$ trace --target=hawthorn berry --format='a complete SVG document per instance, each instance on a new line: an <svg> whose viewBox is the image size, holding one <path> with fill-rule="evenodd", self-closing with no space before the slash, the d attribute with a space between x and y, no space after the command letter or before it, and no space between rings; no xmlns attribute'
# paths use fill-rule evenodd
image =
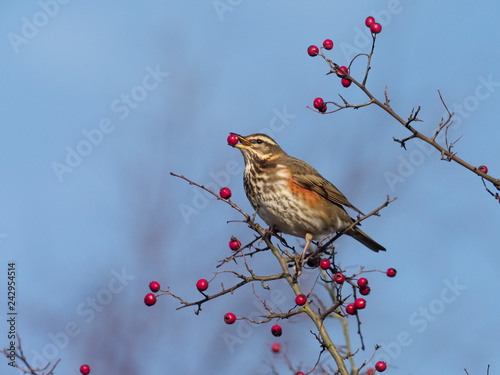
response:
<svg viewBox="0 0 500 375"><path fill-rule="evenodd" d="M239 141L238 136L235 134L230 134L227 139L227 143L232 146L236 145Z"/></svg>
<svg viewBox="0 0 500 375"><path fill-rule="evenodd" d="M366 287L368 284L368 280L366 278L362 277L363 278L358 279L357 283L360 288Z"/></svg>
<svg viewBox="0 0 500 375"><path fill-rule="evenodd" d="M370 28L371 26L371 25L375 23L375 21L374 17L370 16L366 18L365 23L366 27Z"/></svg>
<svg viewBox="0 0 500 375"><path fill-rule="evenodd" d="M220 196L224 199L228 199L230 198L232 194L230 189L227 187L225 187L220 190Z"/></svg>
<svg viewBox="0 0 500 375"><path fill-rule="evenodd" d="M351 80L344 78L342 78L341 82L342 86L346 88L350 86L352 82Z"/></svg>
<svg viewBox="0 0 500 375"><path fill-rule="evenodd" d="M346 312L351 315L355 315L357 310L355 305L353 304L348 304L346 307Z"/></svg>
<svg viewBox="0 0 500 375"><path fill-rule="evenodd" d="M338 68L338 70L337 74L339 77L343 77L344 75L349 73L349 71L347 67L346 66L342 66Z"/></svg>
<svg viewBox="0 0 500 375"><path fill-rule="evenodd" d="M365 375L373 375L375 372L376 371L375 368L369 368L365 373Z"/></svg>
<svg viewBox="0 0 500 375"><path fill-rule="evenodd" d="M281 348L280 344L278 343L273 343L271 347L272 352L276 353L280 352Z"/></svg>
<svg viewBox="0 0 500 375"><path fill-rule="evenodd" d="M154 281L150 282L149 286L151 291L155 293L159 291L160 289L160 284L158 282Z"/></svg>
<svg viewBox="0 0 500 375"><path fill-rule="evenodd" d="M362 298L357 298L354 303L356 309L364 309L366 306L366 301Z"/></svg>
<svg viewBox="0 0 500 375"><path fill-rule="evenodd" d="M372 23L370 27L370 31L375 34L377 34L381 32L382 30L382 26L378 23Z"/></svg>
<svg viewBox="0 0 500 375"><path fill-rule="evenodd" d="M333 44L334 45L332 40L328 39L326 39L323 43L323 47L327 50L331 50L333 48Z"/></svg>
<svg viewBox="0 0 500 375"><path fill-rule="evenodd" d="M304 373L300 371L298 372L296 372L295 375L304 375Z"/></svg>
<svg viewBox="0 0 500 375"><path fill-rule="evenodd" d="M380 361L375 364L375 367L378 372L382 372L386 370L387 366L385 362L381 361Z"/></svg>
<svg viewBox="0 0 500 375"><path fill-rule="evenodd" d="M86 375L88 375L90 372L90 367L86 364L82 365L81 364L80 370L81 374Z"/></svg>
<svg viewBox="0 0 500 375"><path fill-rule="evenodd" d="M155 304L157 300L155 295L152 293L148 293L144 298L144 302L147 306L151 306Z"/></svg>
<svg viewBox="0 0 500 375"><path fill-rule="evenodd" d="M236 321L236 317L235 314L229 312L224 315L224 320L226 324L232 324Z"/></svg>
<svg viewBox="0 0 500 375"><path fill-rule="evenodd" d="M314 107L314 108L319 109L324 106L324 102L322 98L321 97L317 97L314 101L313 103Z"/></svg>
<svg viewBox="0 0 500 375"><path fill-rule="evenodd" d="M208 281L205 279L201 279L197 281L196 285L197 289L201 292L207 290L208 288Z"/></svg>
<svg viewBox="0 0 500 375"><path fill-rule="evenodd" d="M329 269L329 268L331 264L330 260L328 259L324 259L320 261L320 265L321 269L325 270Z"/></svg>
<svg viewBox="0 0 500 375"><path fill-rule="evenodd" d="M372 289L368 286L364 287L363 287L359 289L359 293L362 295L366 295L370 294L371 290Z"/></svg>
<svg viewBox="0 0 500 375"><path fill-rule="evenodd" d="M319 48L317 46L313 45L312 45L308 47L307 51L309 55L309 56L313 57L319 54Z"/></svg>
<svg viewBox="0 0 500 375"><path fill-rule="evenodd" d="M298 296L297 294L295 301L297 305L302 306L307 302L307 297L303 294L299 294Z"/></svg>
<svg viewBox="0 0 500 375"><path fill-rule="evenodd" d="M478 167L479 171L482 171L480 172L487 174L488 172L488 168L484 165L482 165Z"/></svg>
<svg viewBox="0 0 500 375"><path fill-rule="evenodd" d="M278 337L282 335L282 330L281 326L277 325L272 326L271 331L273 336Z"/></svg>
<svg viewBox="0 0 500 375"><path fill-rule="evenodd" d="M230 241L229 244L230 249L234 251L238 250L241 246L241 243L236 237L232 236Z"/></svg>
<svg viewBox="0 0 500 375"><path fill-rule="evenodd" d="M319 112L324 113L327 111L327 107L325 103L319 110L318 108Z"/></svg>
<svg viewBox="0 0 500 375"><path fill-rule="evenodd" d="M336 273L333 278L336 283L341 284L345 281L345 275L341 273Z"/></svg>
<svg viewBox="0 0 500 375"><path fill-rule="evenodd" d="M388 277L395 277L397 273L396 269L394 268L389 268L386 273Z"/></svg>

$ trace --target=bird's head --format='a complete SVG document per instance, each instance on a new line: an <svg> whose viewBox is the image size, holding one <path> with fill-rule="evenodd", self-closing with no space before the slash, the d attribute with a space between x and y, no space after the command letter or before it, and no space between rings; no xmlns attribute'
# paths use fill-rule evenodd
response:
<svg viewBox="0 0 500 375"><path fill-rule="evenodd" d="M237 148L242 152L246 162L251 161L259 163L263 163L268 162L284 154L284 152L276 142L270 137L264 134L258 133L246 136L242 136L235 133L231 133L238 137L239 142L233 146Z"/></svg>

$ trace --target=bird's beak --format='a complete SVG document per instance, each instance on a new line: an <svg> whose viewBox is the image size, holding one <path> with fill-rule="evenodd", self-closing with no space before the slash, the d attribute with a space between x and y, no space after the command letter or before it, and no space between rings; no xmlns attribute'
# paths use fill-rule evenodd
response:
<svg viewBox="0 0 500 375"><path fill-rule="evenodd" d="M241 149L245 149L251 147L252 147L252 143L251 143L242 136L237 134L234 135L237 135L238 139L241 144L236 144L235 147Z"/></svg>

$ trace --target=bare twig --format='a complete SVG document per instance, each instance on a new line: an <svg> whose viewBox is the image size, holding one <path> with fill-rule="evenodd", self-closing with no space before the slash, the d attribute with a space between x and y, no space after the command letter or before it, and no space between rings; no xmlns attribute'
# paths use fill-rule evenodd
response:
<svg viewBox="0 0 500 375"><path fill-rule="evenodd" d="M379 212L384 208L397 199L397 197L390 199L389 195L387 198L385 202L380 206L368 214L361 217L358 216L357 220L356 220L347 228L343 231L338 233L331 239L325 244L321 246L321 249L328 247L331 244L341 236L346 233L348 232L356 226L361 222L367 219L368 217L373 216L380 216Z"/></svg>
<svg viewBox="0 0 500 375"><path fill-rule="evenodd" d="M385 87L384 95L385 101L383 102L379 100L366 88L366 84L369 72L371 68L371 59L374 51L376 36L372 34L373 40L371 50L369 54L361 53L355 56L350 62L349 67L351 66L354 60L362 56L367 56L366 70L362 82L358 82L349 73L339 72L339 66L333 61L329 59L321 52L321 55L328 64L330 68L329 74L334 73L344 78L348 79L364 92L370 100L361 104L351 104L343 97L341 97L343 104L332 102L324 102L333 104L336 108L323 113L333 113L348 108L358 109L369 105L374 104L380 107L412 133L409 137L400 140L393 137L393 140L399 143L402 147L406 149L406 141L413 139L419 139L435 148L441 155L441 160L452 162L453 161L483 178L491 183L496 189L500 191L500 179L490 176L479 171L476 167L457 156L457 153L452 150L460 138L452 142L448 142L448 129L453 123L452 118L454 114L448 108L439 90L438 91L439 97L448 114L447 119L442 119L437 129L431 137L427 137L415 129L410 123L420 121L416 116L420 107L418 109L415 114L411 114L408 121L403 120L389 105L390 101L387 92L387 87ZM440 133L445 129L445 146L440 145L437 141L437 138ZM319 112L318 110L308 107L312 110Z"/></svg>
<svg viewBox="0 0 500 375"><path fill-rule="evenodd" d="M176 174L170 171L170 175L180 178L188 182L189 182L190 185L194 185L206 191L218 199L224 201L244 216L247 222L250 222L251 220L250 216L242 210L235 204L229 199L225 199L223 198L218 194L209 189L204 186L197 183L185 177L186 176Z"/></svg>
<svg viewBox="0 0 500 375"><path fill-rule="evenodd" d="M18 343L17 350L14 352L14 356L22 361L22 363L27 367L20 366L16 361L15 366L21 371L26 374L38 375L39 372L43 372L49 368L49 372L42 374L45 375L53 375L56 367L59 363L60 359L57 360L52 367L50 362L46 363L48 364L42 368L36 367L38 368L33 368L28 362L24 354L21 343L21 337L17 334ZM3 349L2 353L3 352L6 357L10 358L11 354L6 350L8 349Z"/></svg>

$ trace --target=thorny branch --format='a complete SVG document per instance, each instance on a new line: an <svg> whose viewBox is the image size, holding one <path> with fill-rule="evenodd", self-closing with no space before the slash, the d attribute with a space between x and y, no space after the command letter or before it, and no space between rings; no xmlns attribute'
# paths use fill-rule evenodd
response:
<svg viewBox="0 0 500 375"><path fill-rule="evenodd" d="M314 301L310 299L302 306L296 306L285 312L276 312L255 292L254 283L259 281L264 289L268 288L266 282L280 279L284 279L291 287L295 295L304 294L299 284L299 277L302 272L294 272L301 255L288 245L278 234L271 230L265 230L255 223L251 217L242 210L232 201L221 198L218 194L203 186L194 182L183 176L172 173L171 174L207 191L218 199L224 201L244 216L248 225L256 234L255 239L238 250L235 254L220 261L220 266L230 261L242 258L249 276L233 271L218 271L212 280L221 273L230 273L242 280L228 289L221 283L221 291L211 295L203 294L204 298L194 302L185 301L182 297L175 295L170 288L163 292L177 299L182 305L178 309L190 306L197 306L196 314L200 313L202 304L221 296L232 292L247 284L252 283L253 292L269 314L261 314L262 320L257 320L239 316L239 320L246 320L252 323L261 324L272 320L287 319L298 314L307 314L316 326L317 333L311 331L322 345L322 350L314 369L318 366L322 351L327 351L331 354L338 368L337 372L343 375L350 375L344 361L349 358L353 374L357 374L350 349L345 357L332 341L324 324L325 318L338 310L347 298L339 298L333 301L330 307L322 305L318 308L313 305ZM268 276L257 276L247 262L246 258L269 250L276 258L281 268L281 272ZM360 216L353 222L352 226L345 231L337 234L326 244L321 246L322 253L327 253L327 248L341 235L370 216L379 215L380 210L395 200L388 197L386 201L379 207L366 215ZM271 239L274 235L286 249L282 249L273 244ZM256 243L259 239L266 244L257 248ZM346 328L344 332L348 338L348 332ZM312 295L312 288L308 295ZM286 250L291 250L294 255Z"/></svg>
<svg viewBox="0 0 500 375"><path fill-rule="evenodd" d="M326 61L329 66L330 70L327 74L335 73L340 77L348 79L357 86L365 93L369 100L367 102L359 104L350 104L344 97L340 96L342 103L332 102L325 102L325 104L333 104L335 109L324 113L333 113L348 108L358 109L369 105L374 104L381 108L412 133L410 136L400 140L393 137L393 140L406 149L406 142L412 139L417 138L426 143L427 143L440 152L442 161L453 161L488 181L500 192L500 179L496 178L485 173L475 166L458 157L456 152L453 149L460 138L450 142L448 139L448 131L454 120L452 120L454 113L450 112L439 90L438 91L439 97L447 113L447 117L441 120L434 134L430 137L426 136L413 127L411 123L421 121L417 117L420 107L415 111L414 109L406 122L391 108L386 86L384 94L385 102L379 100L366 88L366 84L369 72L371 68L371 60L374 50L376 35L372 34L373 40L371 50L369 54L362 53L355 56L349 64L349 68L356 59L362 56L367 56L366 70L362 82L359 82L348 73L339 71L340 66L325 56L322 48L319 54ZM308 107L312 110L321 113L318 110ZM438 142L445 143L443 145Z"/></svg>
<svg viewBox="0 0 500 375"><path fill-rule="evenodd" d="M391 203L397 199L397 197L391 199L388 195L386 201L380 206L368 214L362 216L358 215L358 218L347 228L343 231L338 233L327 242L319 247L318 251L321 252L330 245L341 236L348 232L350 230L357 226L357 225L371 216L380 216L380 211Z"/></svg>
<svg viewBox="0 0 500 375"><path fill-rule="evenodd" d="M60 359L57 360L52 367L50 362L46 363L48 364L42 368L37 367L33 368L28 362L23 351L21 343L21 339L19 335L17 335L18 343L17 349L15 350L14 355L17 358L21 360L25 367L21 366L16 361L15 366L17 368L25 374L40 375L53 375L56 367L59 363ZM11 354L7 349L3 349L3 352L6 357L10 358ZM50 370L45 373L45 372L48 368Z"/></svg>

